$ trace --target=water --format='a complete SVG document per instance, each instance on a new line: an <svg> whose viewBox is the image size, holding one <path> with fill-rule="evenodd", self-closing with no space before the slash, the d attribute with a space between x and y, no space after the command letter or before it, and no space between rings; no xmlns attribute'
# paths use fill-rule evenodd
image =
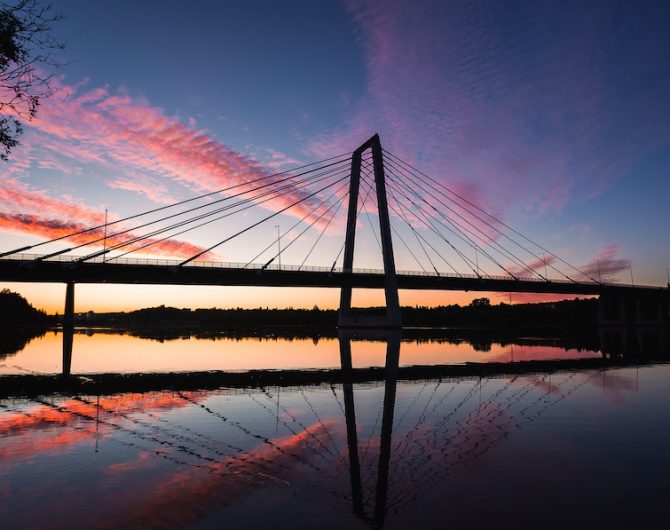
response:
<svg viewBox="0 0 670 530"><path fill-rule="evenodd" d="M172 372L218 370L232 371L294 369L332 369L340 367L340 352L338 339L334 337L294 338L270 337L237 337L219 336L207 338L186 337L173 339L143 338L106 330L81 330L74 338L71 370L73 374L155 372ZM581 347L557 347L558 340L531 338L510 343L502 343L488 338L470 342L459 338L443 339L424 339L418 340L403 340L400 356L400 366L422 365L461 364L467 362L509 362L513 361L594 358L603 357L598 350ZM42 373L49 374L60 373L62 369L62 333L48 332L42 336L34 338L21 350L0 358L0 374ZM361 340L352 343L354 367L384 366L386 347L383 341Z"/></svg>
<svg viewBox="0 0 670 530"><path fill-rule="evenodd" d="M385 381L237 388L65 394L0 398L0 528L381 528L480 528L504 525L520 528L657 528L666 517L666 493L670 484L670 384L670 364L553 371L501 376L431 378L413 381L397 379L391 347ZM180 339L163 343L129 336L98 333L76 335L72 371L83 374L120 369L138 371L150 366L162 370L231 369L309 367L340 368L338 340ZM519 358L603 357L598 350L564 349L528 339L532 344L503 345L494 341L487 352L465 341L401 342L398 365L443 364ZM3 360L5 373L59 372L61 335L48 333ZM385 365L386 343L369 341L351 342L353 366Z"/></svg>

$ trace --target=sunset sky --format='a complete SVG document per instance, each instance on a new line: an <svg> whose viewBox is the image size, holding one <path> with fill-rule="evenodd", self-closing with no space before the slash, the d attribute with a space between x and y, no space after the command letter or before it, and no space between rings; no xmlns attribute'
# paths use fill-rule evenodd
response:
<svg viewBox="0 0 670 530"><path fill-rule="evenodd" d="M53 237L55 223L88 226L115 219L215 190L242 179L267 174L351 151L377 131L384 146L575 265L611 267L611 279L630 281L630 261L636 284L665 285L670 259L670 96L670 2L492 1L192 1L117 1L109 3L60 0L53 6L66 17L53 25L54 37L67 43L54 82L56 94L43 103L8 162L0 164L0 252ZM336 306L340 298L336 290L133 286L77 286L77 310L116 310L164 304L183 307ZM297 218L284 214L248 238L216 249L215 260L237 261L272 241L276 224L287 228ZM160 256L184 258L221 240L232 228L222 223L177 238ZM36 307L62 312L64 286L3 284L24 294ZM401 293L402 304L466 303L481 293ZM335 223L309 264L330 266L342 239L341 223ZM355 265L375 267L382 262L375 241L362 229ZM398 269L416 269L409 256L397 253ZM379 303L381 298L362 293L357 303ZM260 207L246 218L249 223L268 214ZM285 263L299 263L299 256L285 255ZM509 300L491 293L492 301Z"/></svg>

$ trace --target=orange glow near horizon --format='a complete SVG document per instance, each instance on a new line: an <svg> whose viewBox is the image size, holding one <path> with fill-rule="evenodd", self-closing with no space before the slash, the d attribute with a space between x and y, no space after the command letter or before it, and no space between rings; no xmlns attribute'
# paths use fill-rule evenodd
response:
<svg viewBox="0 0 670 530"><path fill-rule="evenodd" d="M220 370L234 372L253 370L312 369L336 369L340 367L340 351L338 338L310 339L260 338L240 338L221 337L214 339L182 338L160 341L112 333L76 333L74 340L74 352L72 360L72 374L160 372L178 372ZM467 362L501 362L536 359L568 359L600 356L599 352L571 350L543 345L504 345L493 341L488 351L479 351L470 343L432 340L419 342L406 340L401 343L400 366L459 364ZM62 368L62 333L49 331L43 336L32 339L24 348L0 364L0 375L30 372L39 373L59 373ZM352 344L352 361L355 368L380 367L386 365L386 342L355 340Z"/></svg>
<svg viewBox="0 0 670 530"><path fill-rule="evenodd" d="M147 307L156 307L162 305L183 308L265 308L311 308L315 305L322 309L336 309L339 305L340 289L326 288L235 287L200 286L84 284L77 284L75 292L75 312L93 312L130 311ZM400 305L411 306L467 305L475 298L490 298L491 304L551 301L576 298L576 296L493 293L483 292L400 290ZM7 288L24 296L33 306L50 314L63 314L65 291L64 284L51 283L35 284L14 282L0 284L0 288ZM355 289L353 295L353 305L361 307L381 306L385 304L383 290Z"/></svg>

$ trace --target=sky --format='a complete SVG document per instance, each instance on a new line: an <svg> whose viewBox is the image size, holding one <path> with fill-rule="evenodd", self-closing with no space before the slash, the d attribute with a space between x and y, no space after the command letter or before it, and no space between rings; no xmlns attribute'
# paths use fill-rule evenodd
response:
<svg viewBox="0 0 670 530"><path fill-rule="evenodd" d="M3 251L49 239L65 228L101 224L107 211L112 220L208 192L247 179L350 152L376 132L384 147L567 261L594 274L596 263L613 280L658 285L667 283L670 179L670 34L670 6L667 2L623 1L404 1L396 0L195 2L158 1L101 3L60 0L53 7L65 17L53 25L54 36L67 44L54 78L55 95L44 101L8 162L0 166L0 247ZM182 307L337 306L340 296L336 290L137 286L77 286L77 310L120 310L164 304ZM155 257L186 258L269 212L260 205L242 219L218 223L152 248ZM288 211L245 238L217 248L211 259L240 262L259 251L297 218ZM62 312L64 286L2 284L25 295L36 307ZM402 292L401 304L468 303L478 293ZM308 264L330 266L343 235L342 222L333 222ZM371 232L361 219L355 266L378 267L382 261ZM415 270L414 258L395 240L397 268ZM354 301L362 305L382 302L379 293L355 292ZM286 264L298 264L307 242L282 255ZM495 302L510 297L491 294Z"/></svg>

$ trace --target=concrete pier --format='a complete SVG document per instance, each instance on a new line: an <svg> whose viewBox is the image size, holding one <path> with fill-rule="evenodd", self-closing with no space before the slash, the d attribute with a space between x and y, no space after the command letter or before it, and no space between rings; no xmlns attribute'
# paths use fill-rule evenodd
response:
<svg viewBox="0 0 670 530"><path fill-rule="evenodd" d="M71 368L74 328L74 292L75 283L70 281L66 285L65 305L62 328L63 334L63 343L62 376L69 376L71 372Z"/></svg>
<svg viewBox="0 0 670 530"><path fill-rule="evenodd" d="M360 183L361 161L363 152L370 149L372 153L373 167L380 228L380 234L384 272L384 286L386 306L386 317L355 316L351 314L352 285L342 285L338 321L338 326L343 327L401 328L401 320L397 281L393 250L387 199L382 150L379 135L375 135L353 152L351 166L351 174L346 234L343 267L343 272L347 274L353 272L353 264Z"/></svg>

